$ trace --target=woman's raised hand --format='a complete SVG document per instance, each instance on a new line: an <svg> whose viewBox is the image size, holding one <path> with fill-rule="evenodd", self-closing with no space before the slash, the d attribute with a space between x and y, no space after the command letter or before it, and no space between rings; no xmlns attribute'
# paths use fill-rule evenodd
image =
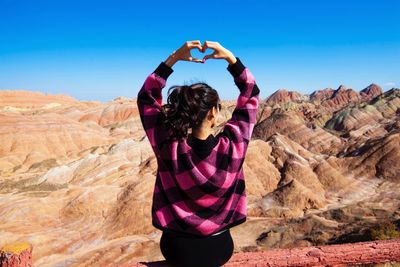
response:
<svg viewBox="0 0 400 267"><path fill-rule="evenodd" d="M201 52L202 52L202 48L201 44L199 40L195 40L193 41L188 41L184 43L181 47L173 52L168 58L165 62L165 63L171 67L174 64L179 60L195 62L200 63L204 62L200 59L192 57L190 50L196 48Z"/></svg>
<svg viewBox="0 0 400 267"><path fill-rule="evenodd" d="M165 61L166 64L171 67L179 60L187 61L199 63L204 63L207 59L211 58L216 59L226 59L230 65L236 63L236 57L228 50L222 46L217 42L207 41L206 40L202 46L199 40L195 40L193 41L188 41L184 43L181 47L173 52L169 56ZM201 59L195 58L191 55L190 50L196 48L203 53L209 48L215 51L211 54L206 55Z"/></svg>
<svg viewBox="0 0 400 267"><path fill-rule="evenodd" d="M205 41L202 47L202 51L203 53L208 49L206 48L210 48L214 50L214 52L205 56L204 57L202 61L204 62L208 59L210 58L219 59L225 59L230 63L228 64L233 64L237 61L235 57L232 53L217 42L207 41Z"/></svg>

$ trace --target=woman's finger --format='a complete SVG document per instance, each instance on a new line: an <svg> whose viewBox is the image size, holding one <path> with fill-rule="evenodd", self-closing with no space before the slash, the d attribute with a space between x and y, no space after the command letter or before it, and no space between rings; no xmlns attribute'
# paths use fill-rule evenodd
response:
<svg viewBox="0 0 400 267"><path fill-rule="evenodd" d="M213 42L207 41L203 44L203 48L202 52L204 53L208 48L212 49L216 51L218 51L222 48L220 46L217 42Z"/></svg>
<svg viewBox="0 0 400 267"><path fill-rule="evenodd" d="M189 49L197 48L200 52L202 52L202 48L203 49L201 45L200 44L196 44L192 43L194 44L189 44Z"/></svg>
<svg viewBox="0 0 400 267"><path fill-rule="evenodd" d="M207 50L208 46L207 41L205 41L202 46L203 50L201 51L204 52Z"/></svg>
<svg viewBox="0 0 400 267"><path fill-rule="evenodd" d="M216 42L206 41L205 41L203 45L203 49L204 47L207 48L217 48L218 44Z"/></svg>
<svg viewBox="0 0 400 267"><path fill-rule="evenodd" d="M202 62L202 60L197 58L191 57L187 58L190 60L188 61L195 62L200 62L198 63Z"/></svg>
<svg viewBox="0 0 400 267"><path fill-rule="evenodd" d="M197 45L201 47L201 43L200 40L193 40L195 41L190 41L186 42L186 43L189 48L190 49L191 49Z"/></svg>
<svg viewBox="0 0 400 267"><path fill-rule="evenodd" d="M204 62L205 61L210 58L215 58L215 52L211 54L209 54L204 56L202 61Z"/></svg>

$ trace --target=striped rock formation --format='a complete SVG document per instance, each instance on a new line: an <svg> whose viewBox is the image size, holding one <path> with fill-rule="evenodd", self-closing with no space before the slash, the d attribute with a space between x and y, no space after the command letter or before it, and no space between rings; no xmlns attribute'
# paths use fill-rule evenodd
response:
<svg viewBox="0 0 400 267"><path fill-rule="evenodd" d="M158 245L161 232L150 225L151 205L157 162L141 127L134 98L120 97L106 103L91 101L79 101L68 96L52 95L26 91L0 91L0 248L12 242L23 241L32 244L32 263L36 266L65 266L127 264L143 261L152 262L163 259ZM275 95L279 101L261 101L257 121L244 164L248 202L248 220L231 230L235 245L235 254L267 252L276 249L296 248L375 240L372 233L381 231L387 221L393 224L387 237L394 238L400 227L400 183L399 179L400 123L400 90L396 88L380 93L379 86L372 85L358 93L343 87L315 92L309 96L295 93L285 95L282 91ZM221 130L235 106L235 101L223 101L223 109L214 134Z"/></svg>

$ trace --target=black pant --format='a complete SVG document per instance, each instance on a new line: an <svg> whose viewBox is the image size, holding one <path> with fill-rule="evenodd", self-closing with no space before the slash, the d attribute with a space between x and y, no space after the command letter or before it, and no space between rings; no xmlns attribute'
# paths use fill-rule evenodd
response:
<svg viewBox="0 0 400 267"><path fill-rule="evenodd" d="M234 248L234 243L229 228L228 230L215 236L201 237L189 237L163 231L160 242L160 248L163 255L169 264L179 267L214 267L221 266L227 262L233 254Z"/></svg>

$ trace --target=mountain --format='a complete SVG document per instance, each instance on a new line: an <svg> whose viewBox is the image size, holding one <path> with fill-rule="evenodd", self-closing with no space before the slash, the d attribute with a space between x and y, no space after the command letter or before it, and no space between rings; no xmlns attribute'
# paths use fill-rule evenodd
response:
<svg viewBox="0 0 400 267"><path fill-rule="evenodd" d="M162 233L151 225L151 204L157 166L157 161L142 127L135 98L119 97L106 103L94 101L81 101L65 95L51 95L21 90L2 90L0 96L0 247L9 242L20 240L32 243L34 265L43 266L93 264L128 264L140 261L154 261L163 259L158 246ZM235 252L322 245L356 241L366 237L365 233L387 222L394 222L400 218L400 89L393 88L385 92L376 84L372 84L358 92L341 84L337 89L326 88L307 95L282 89L261 100L253 135L250 141L244 165L248 203L248 220L243 224L230 229L235 242ZM235 107L235 101L222 101L223 108L214 134L219 133Z"/></svg>

